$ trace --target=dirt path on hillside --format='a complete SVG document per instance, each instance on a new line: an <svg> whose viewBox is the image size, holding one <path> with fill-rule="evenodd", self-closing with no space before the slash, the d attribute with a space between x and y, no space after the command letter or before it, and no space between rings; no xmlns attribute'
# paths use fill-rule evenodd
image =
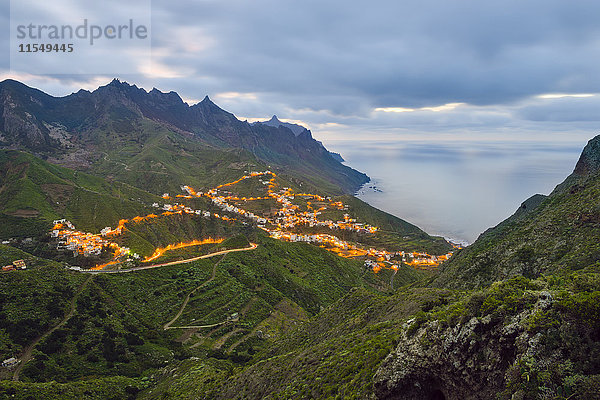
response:
<svg viewBox="0 0 600 400"><path fill-rule="evenodd" d="M13 374L12 381L19 381L19 376L23 368L27 362L31 360L33 350L38 343L51 334L66 323L74 314L76 306L77 299L82 292L85 287L94 276L90 276L80 285L73 297L71 301L69 312L65 316L59 323L49 330L37 338L28 346L25 349L22 356L19 358L20 362L15 370Z"/></svg>
<svg viewBox="0 0 600 400"><path fill-rule="evenodd" d="M210 278L199 286L192 290L186 297L180 309L173 319L171 320L163 326L164 330L176 328L192 328L211 327L223 324L223 323L207 325L203 326L185 327L172 327L171 325L181 316L191 297L195 292L206 285L214 280L216 275L216 271L217 267L226 256L226 253L222 258L213 265L212 273Z"/></svg>
<svg viewBox="0 0 600 400"><path fill-rule="evenodd" d="M220 349L226 342L230 337L238 333L238 332L242 332L246 330L241 328L237 328L233 330L220 337L219 339L215 341L213 345L213 349L216 350Z"/></svg>

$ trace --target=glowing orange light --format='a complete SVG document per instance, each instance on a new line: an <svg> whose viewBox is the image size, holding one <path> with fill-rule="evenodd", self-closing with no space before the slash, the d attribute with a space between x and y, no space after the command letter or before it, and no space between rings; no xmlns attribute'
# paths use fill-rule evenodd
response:
<svg viewBox="0 0 600 400"><path fill-rule="evenodd" d="M144 258L144 262L152 261L158 258L168 251L193 246L208 244L221 243L225 239L217 239L209 238L202 240L194 240L190 242L182 242L174 244L170 244L163 248L156 248L152 256Z"/></svg>

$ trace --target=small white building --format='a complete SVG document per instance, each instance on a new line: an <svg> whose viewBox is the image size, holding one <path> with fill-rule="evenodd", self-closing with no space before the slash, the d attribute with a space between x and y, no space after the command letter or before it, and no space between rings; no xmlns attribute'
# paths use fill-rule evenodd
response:
<svg viewBox="0 0 600 400"><path fill-rule="evenodd" d="M16 365L20 363L20 360L17 359L13 357L7 359L2 362L2 367L8 368L12 368L16 366Z"/></svg>

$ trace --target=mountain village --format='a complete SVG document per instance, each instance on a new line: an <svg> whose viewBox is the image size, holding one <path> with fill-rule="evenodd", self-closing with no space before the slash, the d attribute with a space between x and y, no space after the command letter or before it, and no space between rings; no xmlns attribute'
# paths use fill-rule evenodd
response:
<svg viewBox="0 0 600 400"><path fill-rule="evenodd" d="M116 228L106 227L97 234L76 230L72 223L64 219L54 221L50 236L56 240L56 250L73 252L73 256L98 257L106 251L112 252L112 259L107 263L96 265L92 270L100 270L112 265L127 261L141 260L140 255L116 243L114 239L123 233L127 224L151 221L157 218L186 214L204 218L216 218L225 221L241 221L244 225L252 224L268 233L271 238L293 242L303 242L315 244L343 257L350 258L365 258L364 265L376 273L384 269L398 270L400 264L404 264L416 268L430 268L435 267L452 256L452 251L444 255L436 256L420 252L390 251L372 248L365 248L328 233L305 233L294 231L303 228L324 228L334 231L349 231L361 234L375 234L379 228L367 224L359 223L347 213L343 213L343 220L318 219L325 210L348 211L348 206L331 198L308 193L295 193L289 186L276 191L276 174L270 171L250 173L233 182L223 184L204 192L198 192L188 185L180 187L185 194L177 194L175 198L188 199L206 197L223 213L195 209L179 203L152 204L153 208L161 209L161 213L120 220ZM260 183L267 187L266 196L248 197L236 196L225 190L247 179L258 178ZM268 215L259 215L230 202L249 202L257 200L274 200L279 207ZM156 249L155 253L141 262L152 262L167 250L208 243L217 243L223 239L208 239L170 245L163 249ZM292 201L299 199L305 201L306 211L301 211L301 207ZM161 198L168 200L173 198L166 192ZM78 271L82 268L72 267Z"/></svg>

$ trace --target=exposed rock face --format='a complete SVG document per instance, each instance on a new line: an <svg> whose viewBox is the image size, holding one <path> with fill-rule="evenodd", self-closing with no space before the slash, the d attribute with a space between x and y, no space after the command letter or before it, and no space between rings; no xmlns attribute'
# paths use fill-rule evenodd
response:
<svg viewBox="0 0 600 400"><path fill-rule="evenodd" d="M574 174L582 176L595 174L600 172L600 136L596 136L595 138L591 139L585 147L575 168Z"/></svg>
<svg viewBox="0 0 600 400"><path fill-rule="evenodd" d="M296 124L287 123L280 121L276 115L272 115L274 116L268 121L261 122L257 122L254 124L262 124L277 128L281 126L285 127L289 129L293 132L296 137L308 130L306 128L300 125Z"/></svg>
<svg viewBox="0 0 600 400"><path fill-rule="evenodd" d="M345 162L344 158L341 155L341 154L334 152L330 152L330 154L336 161L341 162Z"/></svg>
<svg viewBox="0 0 600 400"><path fill-rule="evenodd" d="M31 114L27 114L22 118L8 108L5 108L3 115L4 123L3 130L6 132L10 132L17 138L13 142L19 140L25 143L29 147L36 150L45 147L49 147L50 141L47 134L40 129L38 121Z"/></svg>
<svg viewBox="0 0 600 400"><path fill-rule="evenodd" d="M403 332L398 347L383 362L374 378L375 398L384 400L401 399L413 400L422 399L475 400L493 399L505 390L511 374L520 360L526 357L535 357L541 365L554 361L555 355L542 352L539 344L542 334L527 331L527 321L533 313L539 310L546 310L552 306L553 300L550 293L543 291L538 293L537 301L533 307L501 320L488 314L485 318L474 317L453 327L443 327L439 321L428 322L413 334L408 334L411 320ZM515 393L509 393L508 398Z"/></svg>
<svg viewBox="0 0 600 400"><path fill-rule="evenodd" d="M19 143L23 143L28 147L34 150L39 150L45 148L56 147L57 143L50 137L47 129L39 122L35 116L19 107L18 100L14 99L8 91L2 91L0 107L0 131L10 133L10 135L4 135L1 141L10 146L18 145Z"/></svg>
<svg viewBox="0 0 600 400"><path fill-rule="evenodd" d="M459 324L453 328L442 329L437 321L428 324L411 337L405 332L397 349L387 357L375 376L375 392L378 399L491 399L501 390L507 365L514 360L514 346L516 338L522 333L519 327L518 320L506 327L495 327L488 331L490 319L480 321L476 317L464 324Z"/></svg>

